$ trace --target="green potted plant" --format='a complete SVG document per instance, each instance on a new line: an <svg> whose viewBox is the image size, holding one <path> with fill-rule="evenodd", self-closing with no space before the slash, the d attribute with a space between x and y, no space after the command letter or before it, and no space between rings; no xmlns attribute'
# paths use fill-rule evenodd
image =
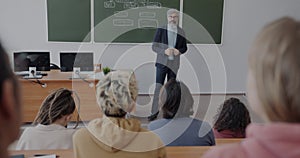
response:
<svg viewBox="0 0 300 158"><path fill-rule="evenodd" d="M102 70L104 74L104 75L108 74L111 70L109 67L104 67Z"/></svg>

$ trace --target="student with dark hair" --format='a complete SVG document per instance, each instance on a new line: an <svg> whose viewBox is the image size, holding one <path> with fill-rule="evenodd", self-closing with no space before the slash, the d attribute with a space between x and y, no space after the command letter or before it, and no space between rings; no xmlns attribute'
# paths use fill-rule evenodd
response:
<svg viewBox="0 0 300 158"><path fill-rule="evenodd" d="M300 22L288 17L283 17L265 26L256 38L249 54L249 66L247 86L248 98L249 103L255 112L263 118L266 123L263 125L250 124L246 130L246 138L240 143L221 146L213 148L202 157L205 158L300 158L300 152L299 148L300 144L300 139L299 135L300 129L300 100L299 96L300 90L300 38Z"/></svg>
<svg viewBox="0 0 300 158"><path fill-rule="evenodd" d="M73 147L72 138L73 135L76 130L74 129L70 129L66 128L69 121L71 120L73 112L75 111L75 102L73 98L73 91L63 88L59 88L61 89L56 90L49 95L47 97L43 102L35 119L33 124L37 126L31 127L25 129L20 138L17 145L16 150L29 150L52 149L70 149Z"/></svg>
<svg viewBox="0 0 300 158"><path fill-rule="evenodd" d="M159 98L159 103L162 108L163 119L156 120L152 122L148 125L148 128L158 134L163 141L167 146L208 146L215 145L215 141L214 137L213 132L210 125L206 122L189 117L193 114L193 105L194 101L192 96L187 86L182 82L176 81L175 79L171 79L162 87Z"/></svg>
<svg viewBox="0 0 300 158"><path fill-rule="evenodd" d="M214 131L215 138L245 138L245 130L247 126L251 123L250 115L248 110L246 107L239 99L235 98L230 98L227 100L219 107L217 115L215 116Z"/></svg>
<svg viewBox="0 0 300 158"><path fill-rule="evenodd" d="M0 43L0 158L8 158L8 154L7 149L10 144L18 138L19 134L19 129L21 122L21 105L19 88L19 84L11 69L7 54L3 48Z"/></svg>

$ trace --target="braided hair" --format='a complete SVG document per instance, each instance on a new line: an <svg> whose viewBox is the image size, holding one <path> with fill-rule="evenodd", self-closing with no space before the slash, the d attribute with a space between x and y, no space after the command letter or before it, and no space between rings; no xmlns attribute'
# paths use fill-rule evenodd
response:
<svg viewBox="0 0 300 158"><path fill-rule="evenodd" d="M241 132L241 134L245 135L245 130L247 126L247 125L251 123L250 115L248 110L246 107L239 99L235 98L230 98L227 100L219 107L217 115L215 115L214 120L215 118L214 128L219 132L223 131L224 130L230 130L234 132Z"/></svg>
<svg viewBox="0 0 300 158"><path fill-rule="evenodd" d="M63 116L72 114L75 110L75 102L72 96L73 92L73 91L63 88L61 88L56 90L46 97L42 104L36 117L33 123L34 125L38 124L49 125L53 123L57 120L63 117ZM79 120L77 118L77 125Z"/></svg>

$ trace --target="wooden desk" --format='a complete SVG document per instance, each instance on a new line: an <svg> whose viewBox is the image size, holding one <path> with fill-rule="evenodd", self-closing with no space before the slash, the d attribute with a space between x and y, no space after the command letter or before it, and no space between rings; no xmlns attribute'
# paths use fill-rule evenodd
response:
<svg viewBox="0 0 300 158"><path fill-rule="evenodd" d="M212 147L208 146L187 146L181 147L166 147L167 157L170 158L201 158L204 153ZM10 155L15 155L24 154L25 156L25 158L31 157L36 154L55 154L59 156L61 158L74 158L73 150L23 150L19 151L9 151Z"/></svg>
<svg viewBox="0 0 300 158"><path fill-rule="evenodd" d="M203 154L211 148L211 146L179 146L181 147L177 146L179 147L166 147L167 155L168 158L201 158Z"/></svg>
<svg viewBox="0 0 300 158"><path fill-rule="evenodd" d="M88 83L80 79L70 79L72 72L62 72L55 70L57 71L53 71L47 72L49 74L38 81L44 84L47 84L47 87L43 88L40 84L36 83L37 80L33 79L28 80L24 79L20 79L21 85L23 104L23 108L22 112L23 116L23 122L33 122L34 118L35 118L41 104L46 97L54 90L60 88L67 88L71 90L76 91L79 96L80 100L80 119L83 121L88 121L98 117L102 117L101 111L96 101L95 94L95 86L91 87L90 87ZM97 80L88 79L88 82L93 82L96 86ZM75 113L72 120L76 120ZM75 98L76 106L78 105L78 102Z"/></svg>
<svg viewBox="0 0 300 158"><path fill-rule="evenodd" d="M245 139L243 138L216 138L215 141L216 141L216 145L221 145L231 143L238 143L242 141L243 140Z"/></svg>

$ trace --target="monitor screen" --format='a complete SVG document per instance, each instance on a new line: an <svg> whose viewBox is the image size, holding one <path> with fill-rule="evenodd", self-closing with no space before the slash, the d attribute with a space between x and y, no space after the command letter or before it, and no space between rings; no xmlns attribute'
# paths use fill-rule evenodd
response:
<svg viewBox="0 0 300 158"><path fill-rule="evenodd" d="M29 71L29 67L36 67L36 70L39 71L50 71L50 52L14 52L14 71L16 72L25 71Z"/></svg>
<svg viewBox="0 0 300 158"><path fill-rule="evenodd" d="M68 71L73 71L73 67L80 67L80 71L93 71L94 69L94 64L93 53L86 53L82 52L78 53L79 52L61 52L60 55L60 61L61 71L65 72Z"/></svg>

